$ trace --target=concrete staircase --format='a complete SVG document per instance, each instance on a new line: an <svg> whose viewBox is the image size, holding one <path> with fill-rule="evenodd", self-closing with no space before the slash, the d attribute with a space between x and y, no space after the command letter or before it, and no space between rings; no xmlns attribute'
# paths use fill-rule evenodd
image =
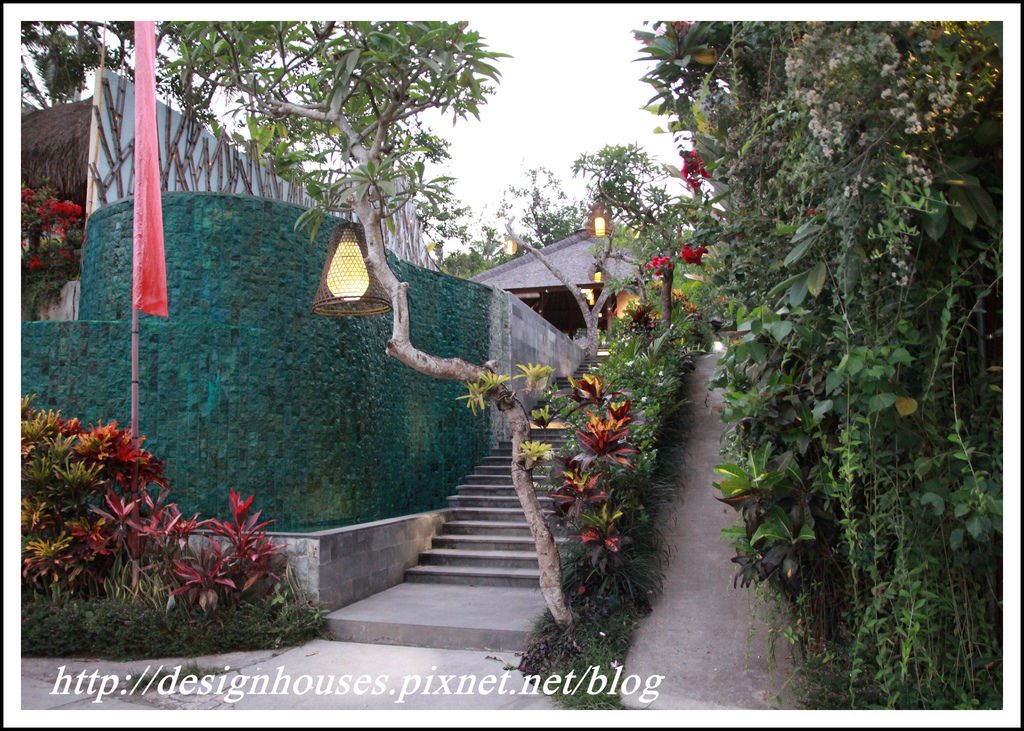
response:
<svg viewBox="0 0 1024 731"><path fill-rule="evenodd" d="M511 442L501 442L448 499L450 516L441 533L434 538L432 548L420 554L420 563L406 572L406 582L437 583L536 588L540 579L534 544L524 514L514 490L511 474ZM566 429L531 429L531 439L551 443L557 453L568 439ZM543 485L537 494L542 508L550 508L551 500L547 495L547 472L538 470L534 472L535 484Z"/></svg>
<svg viewBox="0 0 1024 731"><path fill-rule="evenodd" d="M457 489L456 494L448 497L449 517L429 549L420 554L419 563L405 572L406 583L327 615L328 627L336 640L475 649L514 649L522 646L533 620L545 609L539 590L539 570L532 536L512 484L511 471L512 449L510 441L500 442ZM550 443L558 454L570 436L566 427L553 425L549 429L533 428L529 439ZM547 469L561 469L559 462L533 472L542 508L549 508ZM577 368L576 377L589 369L597 360L586 360ZM558 388L569 388L568 378L557 379Z"/></svg>

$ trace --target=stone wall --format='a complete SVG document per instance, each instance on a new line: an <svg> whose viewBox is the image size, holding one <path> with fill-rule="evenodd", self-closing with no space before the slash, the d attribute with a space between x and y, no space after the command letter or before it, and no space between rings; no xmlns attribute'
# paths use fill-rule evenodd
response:
<svg viewBox="0 0 1024 731"><path fill-rule="evenodd" d="M342 607L401 583L406 570L417 563L420 552L429 548L433 537L446 519L447 511L432 511L336 529L297 534L274 533L275 542L284 546L291 566L300 584L329 610Z"/></svg>
<svg viewBox="0 0 1024 731"><path fill-rule="evenodd" d="M278 201L211 193L165 193L163 201L170 317L140 317L140 427L146 447L165 462L175 496L184 512L224 515L229 487L256 496L256 506L275 520L274 529L306 530L355 524L439 508L461 478L483 457L492 442L486 417L473 415L456 397L464 392L463 384L437 381L410 369L384 354L391 317L321 318L309 312L332 225L326 221L314 243L292 227L302 208ZM89 422L116 420L129 424L130 280L132 205L130 200L98 210L90 220L84 258L78 322L27 322L22 324L22 392L37 394L37 404ZM490 288L393 261L397 275L410 283L413 343L428 352L482 363L490 358Z"/></svg>

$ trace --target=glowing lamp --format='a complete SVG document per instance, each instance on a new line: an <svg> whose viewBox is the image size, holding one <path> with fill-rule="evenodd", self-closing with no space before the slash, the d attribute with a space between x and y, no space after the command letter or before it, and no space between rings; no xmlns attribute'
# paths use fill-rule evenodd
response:
<svg viewBox="0 0 1024 731"><path fill-rule="evenodd" d="M367 248L362 225L354 222L342 222L332 232L323 270L312 308L314 314L331 317L360 316L379 314L390 311L391 307L390 299L380 282L370 275L365 262Z"/></svg>

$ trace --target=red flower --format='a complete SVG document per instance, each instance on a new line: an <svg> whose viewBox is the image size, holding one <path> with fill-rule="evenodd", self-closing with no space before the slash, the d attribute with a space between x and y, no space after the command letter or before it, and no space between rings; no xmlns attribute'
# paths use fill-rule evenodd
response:
<svg viewBox="0 0 1024 731"><path fill-rule="evenodd" d="M820 212L816 209L812 208L808 208L805 215L812 216L816 215Z"/></svg>
<svg viewBox="0 0 1024 731"><path fill-rule="evenodd" d="M681 252L681 257L685 263L690 264L701 265L703 256L707 251L707 247L701 246L696 249L691 248L688 244L684 246Z"/></svg>
<svg viewBox="0 0 1024 731"><path fill-rule="evenodd" d="M34 271L45 267L44 263L40 260L38 256L33 256L31 260L28 262L27 267L30 271Z"/></svg>
<svg viewBox="0 0 1024 731"><path fill-rule="evenodd" d="M693 191L699 190L701 185L702 179L708 179L711 177L700 154L695 150L689 151L682 151L681 154L683 161L681 172L682 176Z"/></svg>
<svg viewBox="0 0 1024 731"><path fill-rule="evenodd" d="M654 275L659 277L663 276L669 271L673 269L673 264L669 256L653 256L651 261L646 263L645 268L656 270Z"/></svg>

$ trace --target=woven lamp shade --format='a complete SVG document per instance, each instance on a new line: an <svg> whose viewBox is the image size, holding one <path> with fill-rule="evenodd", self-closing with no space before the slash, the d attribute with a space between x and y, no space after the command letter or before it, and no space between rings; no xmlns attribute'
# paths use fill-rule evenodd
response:
<svg viewBox="0 0 1024 731"><path fill-rule="evenodd" d="M612 227L611 215L608 209L600 201L596 201L592 206L589 211L586 223L586 230L589 237L594 238L603 238L611 235Z"/></svg>
<svg viewBox="0 0 1024 731"><path fill-rule="evenodd" d="M344 222L337 225L332 233L323 270L312 308L314 314L331 317L357 317L384 313L391 310L390 299L381 284L368 271L365 260L367 250L363 226L353 222Z"/></svg>

